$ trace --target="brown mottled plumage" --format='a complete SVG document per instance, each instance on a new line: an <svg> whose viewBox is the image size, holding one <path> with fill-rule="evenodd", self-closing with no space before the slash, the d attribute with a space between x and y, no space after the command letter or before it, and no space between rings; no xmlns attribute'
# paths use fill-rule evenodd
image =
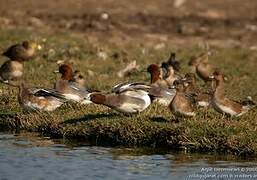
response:
<svg viewBox="0 0 257 180"><path fill-rule="evenodd" d="M7 84L13 81L15 81L20 80L23 74L23 64L21 62L8 60L0 67L0 81Z"/></svg>
<svg viewBox="0 0 257 180"><path fill-rule="evenodd" d="M21 107L27 110L46 111L52 111L61 106L66 100L60 93L52 89L40 88L34 88L36 87L30 88L26 87L24 83L22 82L17 82L17 81L9 85L11 85L19 88L18 99L18 101Z"/></svg>
<svg viewBox="0 0 257 180"><path fill-rule="evenodd" d="M211 81L210 77L213 73L215 70L215 68L211 65L208 62L208 53L204 53L196 57L192 57L188 64L196 69L195 70L195 71L198 76L205 81Z"/></svg>
<svg viewBox="0 0 257 180"><path fill-rule="evenodd" d="M9 60L22 61L26 61L32 58L34 54L36 49L36 45L35 43L31 43L27 41L25 41L21 43L23 44L16 44L9 47L2 55L7 57L11 59Z"/></svg>
<svg viewBox="0 0 257 180"><path fill-rule="evenodd" d="M185 89L185 93L194 98L194 99L198 106L203 107L208 107L210 105L211 99L211 93L209 92L204 92L201 88L197 86L197 81L196 77L194 73L187 73L185 76L184 81Z"/></svg>
<svg viewBox="0 0 257 180"><path fill-rule="evenodd" d="M215 80L216 84L216 88L213 95L212 100L212 104L215 110L221 113L230 115L231 116L240 116L247 112L250 108L251 110L252 105L244 105L238 102L234 101L230 99L225 96L224 81L224 76L222 72L218 70L216 70L211 77L211 78Z"/></svg>
<svg viewBox="0 0 257 180"><path fill-rule="evenodd" d="M186 116L190 117L195 116L195 110L196 110L192 101L187 96L185 93L185 88L183 84L183 82L179 81L175 81L174 84L176 88L176 94L172 101L171 102L169 106L170 110L177 115L182 116Z"/></svg>

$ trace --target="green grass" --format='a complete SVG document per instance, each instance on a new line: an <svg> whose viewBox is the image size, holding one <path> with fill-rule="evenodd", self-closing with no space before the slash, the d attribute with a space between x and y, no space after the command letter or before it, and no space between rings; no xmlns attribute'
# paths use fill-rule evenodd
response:
<svg viewBox="0 0 257 180"><path fill-rule="evenodd" d="M164 147L193 152L222 152L240 155L257 155L257 149L257 111L254 109L240 118L232 118L224 117L211 109L207 111L200 110L196 117L177 120L168 108L154 104L139 115L125 116L103 106L93 104L89 105L66 104L54 112L46 113L24 112L17 102L17 89L0 84L0 129L9 129L39 132L53 137L83 140L97 145L116 146L128 146ZM186 48L169 45L163 49L157 50L150 46L143 46L136 42L127 43L122 46L118 46L107 42L89 43L86 38L73 37L65 33L54 34L32 33L26 30L0 30L0 50L3 50L12 43L21 41L25 39L37 40L43 48L32 61L25 63L25 73L24 78L31 86L39 86L52 87L57 77L53 72L57 67L56 60L66 60L72 62L74 69L78 69L85 73L88 87L107 91L117 83L127 81L142 81L149 82L150 76L145 73L137 73L123 79L117 77L116 72L130 61L136 60L141 65L141 69L145 69L149 63L157 63L168 57L171 50L175 50L179 59L181 60L183 73L188 71L187 63L190 57L204 51L194 44L191 48ZM210 57L210 62L214 65L223 69L230 81L226 83L228 97L238 100L250 95L257 100L257 70L256 52L245 49L222 49L213 47L214 55ZM97 55L98 49L102 49L110 56L105 60L100 59ZM95 76L91 77L86 74L88 70L95 72ZM111 58L114 53L121 54L117 59ZM4 62L5 58L1 56L0 63ZM142 53L143 49L146 53Z"/></svg>

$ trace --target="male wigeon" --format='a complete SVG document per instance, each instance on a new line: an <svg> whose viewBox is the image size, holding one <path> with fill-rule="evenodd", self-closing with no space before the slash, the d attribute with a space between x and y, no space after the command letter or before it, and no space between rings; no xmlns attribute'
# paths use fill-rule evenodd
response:
<svg viewBox="0 0 257 180"><path fill-rule="evenodd" d="M199 107L209 107L211 102L211 93L209 92L205 92L198 86L197 85L197 81L196 77L194 73L187 73L184 78L183 80L185 88L185 93L194 98L194 99L196 103Z"/></svg>
<svg viewBox="0 0 257 180"><path fill-rule="evenodd" d="M244 114L254 106L255 106L255 103L254 102L250 102L253 104L245 104L238 102L237 102L226 97L225 96L224 81L224 77L223 73L219 70L216 70L213 74L213 76L209 76L216 82L216 86L212 99L212 104L215 110L218 112L232 116L236 116L236 117L240 116Z"/></svg>
<svg viewBox="0 0 257 180"><path fill-rule="evenodd" d="M22 108L27 109L25 110L45 111L53 111L57 108L61 106L66 100L64 96L58 92L52 89L42 88L30 87L29 89L23 82L15 82L8 84L19 88L18 97L18 101Z"/></svg>
<svg viewBox="0 0 257 180"><path fill-rule="evenodd" d="M144 83L138 82L129 83L131 82L126 82L124 83L120 83L116 85L113 87L111 92L114 93L121 93L128 90L143 90L148 92L151 88L152 87Z"/></svg>
<svg viewBox="0 0 257 180"><path fill-rule="evenodd" d="M150 85L148 85L144 83L138 82L134 83L121 83L113 87L112 92L117 93L119 93L130 90L142 90L147 91L152 101L157 102L165 106L168 106L175 95L176 91L174 88L164 88L154 85L156 84Z"/></svg>
<svg viewBox="0 0 257 180"><path fill-rule="evenodd" d="M73 71L70 65L66 64L62 64L59 68L59 70L58 71L54 71L59 73L62 75L60 80L57 81L54 86L55 89L68 99L72 101L78 102L84 104L92 103L87 99L87 98L90 92L90 91L83 87L82 87L77 83L73 81Z"/></svg>
<svg viewBox="0 0 257 180"><path fill-rule="evenodd" d="M22 62L9 60L4 63L3 64L0 68L0 81L7 84L13 82L11 81L16 81L20 79L22 77L23 73L23 64L21 63Z"/></svg>
<svg viewBox="0 0 257 180"><path fill-rule="evenodd" d="M2 53L2 55L7 57L11 59L10 60L20 61L24 61L28 60L33 57L34 54L37 46L36 43L31 43L27 41L25 41L21 43L23 44L16 44L9 47L6 51Z"/></svg>
<svg viewBox="0 0 257 180"><path fill-rule="evenodd" d="M155 101L165 106L168 106L175 95L176 91L174 88L171 88L171 83L161 78L162 73L161 72L160 68L155 64L151 64L147 69L147 70L151 75L151 87L149 91L149 94L153 96ZM178 78L174 78L173 80L172 78L172 85L174 81ZM169 76L172 77L174 76Z"/></svg>
<svg viewBox="0 0 257 180"><path fill-rule="evenodd" d="M195 116L196 112L195 114L196 108L195 110L194 102L186 95L185 91L185 87L182 81L177 80L177 81L174 82L174 86L176 87L176 94L175 96L171 102L169 106L170 109L175 115L182 116L190 117Z"/></svg>
<svg viewBox="0 0 257 180"><path fill-rule="evenodd" d="M148 87L143 87L144 85L135 86L131 85L129 88L130 84L122 86L121 83L113 88L113 93L106 94L98 92L94 92L89 95L90 97L90 101L97 104L101 104L111 108L120 112L129 114L132 113L137 113L141 112L147 108L151 103L151 99L148 92L142 89L146 88Z"/></svg>
<svg viewBox="0 0 257 180"><path fill-rule="evenodd" d="M148 74L149 72L151 76L151 84L156 84L163 87L168 87L169 85L167 81L163 79L163 72L162 72L160 67L156 64L152 64L148 66L147 70Z"/></svg>
<svg viewBox="0 0 257 180"><path fill-rule="evenodd" d="M215 69L210 63L209 65L208 59L209 53L207 52L208 53L203 53L201 54L197 57L192 57L188 64L192 67L194 68L194 70L198 76L206 82L207 81L211 81L210 76L212 75L215 70Z"/></svg>

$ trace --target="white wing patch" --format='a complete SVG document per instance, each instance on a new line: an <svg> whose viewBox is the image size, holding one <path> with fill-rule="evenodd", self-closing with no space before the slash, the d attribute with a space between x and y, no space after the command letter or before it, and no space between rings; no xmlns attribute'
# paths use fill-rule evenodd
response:
<svg viewBox="0 0 257 180"><path fill-rule="evenodd" d="M143 101L144 101L144 105L140 104L132 103L123 103L120 107L116 107L116 109L122 112L130 113L134 113L143 111L145 109L151 104L151 100L149 96L148 97L148 93L142 90L137 90L135 91L125 91L125 92L121 94L123 94L130 97L137 98Z"/></svg>
<svg viewBox="0 0 257 180"><path fill-rule="evenodd" d="M79 102L83 99L78 95L74 94L63 94L66 99L71 100L78 102Z"/></svg>

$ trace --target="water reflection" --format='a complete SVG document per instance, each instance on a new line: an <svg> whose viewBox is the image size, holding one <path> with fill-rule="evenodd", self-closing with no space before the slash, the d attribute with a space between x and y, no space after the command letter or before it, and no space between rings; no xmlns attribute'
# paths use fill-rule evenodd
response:
<svg viewBox="0 0 257 180"><path fill-rule="evenodd" d="M172 152L166 149L118 148L112 148L89 146L88 144L65 140L54 140L47 137L41 137L33 133L22 133L18 134L0 133L0 179L198 179L202 178L209 179L253 179L255 174L257 179L257 161L253 158L238 158L234 156L225 156L209 154L191 154ZM242 175L241 178L235 176ZM244 174L249 176L243 176Z"/></svg>

